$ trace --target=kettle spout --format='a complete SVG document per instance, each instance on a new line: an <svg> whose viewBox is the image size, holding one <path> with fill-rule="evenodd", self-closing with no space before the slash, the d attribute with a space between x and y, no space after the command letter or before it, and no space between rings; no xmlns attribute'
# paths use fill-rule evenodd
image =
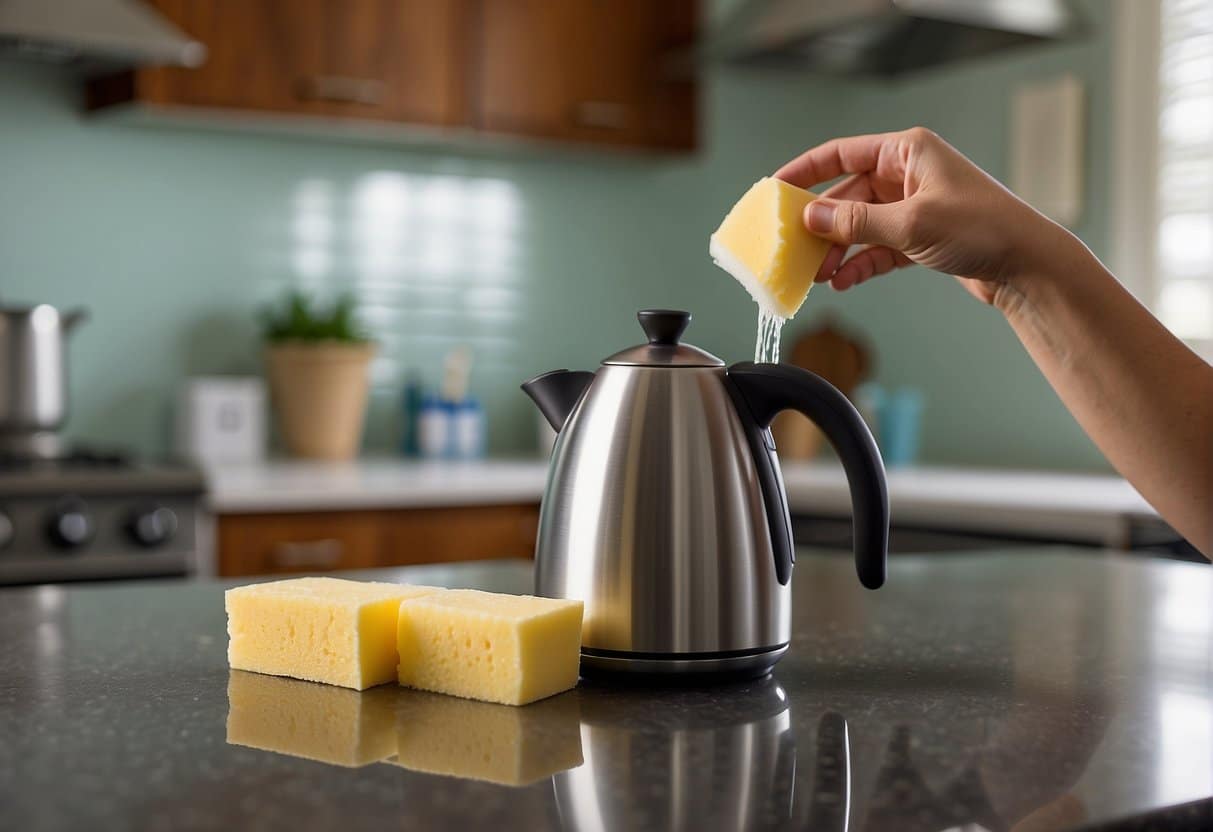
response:
<svg viewBox="0 0 1213 832"><path fill-rule="evenodd" d="M585 390L593 379L594 373L561 369L542 374L522 384L521 388L535 403L543 415L556 431L560 431Z"/></svg>

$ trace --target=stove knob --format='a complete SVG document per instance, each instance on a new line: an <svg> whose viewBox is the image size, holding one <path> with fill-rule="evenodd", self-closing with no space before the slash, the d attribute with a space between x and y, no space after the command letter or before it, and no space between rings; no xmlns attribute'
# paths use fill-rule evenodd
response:
<svg viewBox="0 0 1213 832"><path fill-rule="evenodd" d="M53 543L61 548L68 549L78 548L88 543L94 535L94 523L86 504L82 501L73 500L60 505L51 516L48 525L47 533Z"/></svg>
<svg viewBox="0 0 1213 832"><path fill-rule="evenodd" d="M148 506L134 511L126 526L127 533L134 542L146 548L153 548L171 540L176 532L178 524L177 516L171 509L161 506Z"/></svg>
<svg viewBox="0 0 1213 832"><path fill-rule="evenodd" d="M15 536L15 526L10 516L2 510L0 510L0 550L7 548L11 543Z"/></svg>

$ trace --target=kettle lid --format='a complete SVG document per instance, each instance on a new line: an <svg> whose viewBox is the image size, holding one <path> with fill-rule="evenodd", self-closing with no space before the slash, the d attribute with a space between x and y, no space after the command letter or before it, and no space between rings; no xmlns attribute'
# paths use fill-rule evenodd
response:
<svg viewBox="0 0 1213 832"><path fill-rule="evenodd" d="M646 366L657 367L713 367L724 366L724 362L716 356L690 344L680 343L680 338L691 321L691 313L684 311L656 309L638 311L637 317L648 338L648 343L628 348L602 360L604 365Z"/></svg>

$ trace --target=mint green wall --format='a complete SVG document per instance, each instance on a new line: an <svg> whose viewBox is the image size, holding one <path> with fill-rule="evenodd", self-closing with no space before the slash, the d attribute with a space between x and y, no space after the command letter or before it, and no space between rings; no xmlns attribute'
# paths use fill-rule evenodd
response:
<svg viewBox="0 0 1213 832"><path fill-rule="evenodd" d="M595 154L462 154L308 139L138 126L78 115L78 85L64 69L0 62L0 300L87 306L93 317L72 342L72 435L156 452L168 448L172 392L185 374L257 371L256 307L294 282L323 289L354 287L385 352L378 364L367 446L384 450L396 442L398 381L407 366L434 369L447 348L469 342L477 353L472 385L490 409L492 448L503 453L534 447L534 417L515 385L533 373L556 366L586 366L639 338L632 313L642 306L683 306L696 312L690 339L732 361L750 357L756 312L742 290L709 263L706 238L740 191L795 152L835 134L927 123L998 175L1005 169L1008 93L1017 80L1072 71L1089 81L1091 111L1086 219L1078 230L1098 253L1105 249L1109 47L1102 33L1083 44L997 59L894 83L854 82L737 72L715 73L705 87L704 151L687 160L622 159ZM945 278L912 271L841 297L819 287L789 331L803 328L827 308L867 334L877 350L881 382L922 386L928 394L923 456L937 462L1091 468L1103 464L993 311L982 308Z"/></svg>

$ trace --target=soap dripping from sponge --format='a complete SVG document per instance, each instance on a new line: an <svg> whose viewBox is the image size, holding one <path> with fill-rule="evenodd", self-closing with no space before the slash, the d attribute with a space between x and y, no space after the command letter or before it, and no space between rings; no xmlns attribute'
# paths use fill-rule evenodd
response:
<svg viewBox="0 0 1213 832"><path fill-rule="evenodd" d="M809 232L803 222L804 209L816 197L813 193L777 179L765 177L754 184L733 207L710 239L709 253L715 263L742 284L760 308L754 361L774 363L779 360L779 338L782 327L801 307L831 246L830 242Z"/></svg>
<svg viewBox="0 0 1213 832"><path fill-rule="evenodd" d="M759 307L757 334L754 361L758 363L778 363L780 356L780 338L785 319Z"/></svg>

